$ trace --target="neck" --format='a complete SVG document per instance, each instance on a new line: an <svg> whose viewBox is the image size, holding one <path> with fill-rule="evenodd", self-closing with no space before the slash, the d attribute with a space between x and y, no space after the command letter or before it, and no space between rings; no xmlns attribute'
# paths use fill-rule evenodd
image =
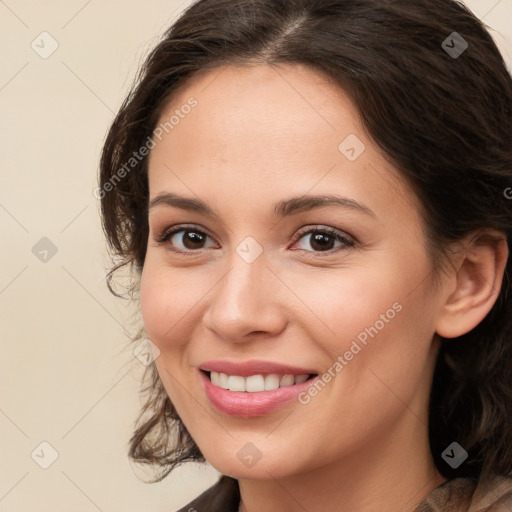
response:
<svg viewBox="0 0 512 512"><path fill-rule="evenodd" d="M306 473L262 480L239 479L241 496L239 512L280 512L284 510L291 512L318 512L328 510L343 512L413 512L416 508L432 491L446 480L435 468L428 443L428 429L417 417L406 409L399 425L394 426L392 436L382 436L374 443L365 445L348 456L327 465L320 466Z"/></svg>

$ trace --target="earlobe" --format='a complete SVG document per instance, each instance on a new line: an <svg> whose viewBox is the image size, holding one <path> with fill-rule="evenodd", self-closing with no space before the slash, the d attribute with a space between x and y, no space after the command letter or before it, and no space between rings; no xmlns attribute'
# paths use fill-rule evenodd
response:
<svg viewBox="0 0 512 512"><path fill-rule="evenodd" d="M448 292L439 314L436 325L436 333L445 338L452 338L460 336L470 331L482 321L493 307L499 295L502 285L504 273L509 253L506 238L503 234L493 230L486 230L470 236L465 239L462 246L464 251L457 264L455 279L455 288L453 288L453 279L450 280L451 288Z"/></svg>

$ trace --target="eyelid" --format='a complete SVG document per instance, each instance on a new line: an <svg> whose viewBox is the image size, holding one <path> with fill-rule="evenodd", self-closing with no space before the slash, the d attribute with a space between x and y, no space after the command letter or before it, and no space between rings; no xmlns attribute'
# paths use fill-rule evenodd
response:
<svg viewBox="0 0 512 512"><path fill-rule="evenodd" d="M207 231L202 228L198 229L198 225L194 224L179 224L168 227L162 229L157 231L154 236L155 241L160 241L179 231L189 229L194 229L199 232L203 232L209 236L211 236Z"/></svg>
<svg viewBox="0 0 512 512"><path fill-rule="evenodd" d="M216 239L205 228L200 227L196 224L178 224L171 227L164 228L154 235L155 242L159 245L165 245L168 240L177 233L183 231L189 230L197 232L203 234L214 240ZM181 250L176 250L176 252L185 253L196 253L202 249L188 251L179 249Z"/></svg>
<svg viewBox="0 0 512 512"><path fill-rule="evenodd" d="M316 232L328 233L327 234L343 244L345 244L346 248L353 248L358 242L354 237L345 232L335 228L323 225L313 225L302 229L294 236L293 245L302 239L306 235ZM332 255L343 249L338 247L337 249L332 249L325 251L309 251L302 249L296 249L300 251L317 255Z"/></svg>
<svg viewBox="0 0 512 512"><path fill-rule="evenodd" d="M332 255L344 249L352 248L359 242L351 235L338 229L324 225L310 225L302 228L295 234L292 241L292 245L295 245L300 239L309 234L316 232L321 232L326 233L341 243L345 245L345 247L330 249L326 251L309 251L305 249L293 249L301 252L315 255L315 257L319 257ZM155 235L154 239L157 245L166 245L167 241L178 232L189 230L194 231L207 236L211 239L218 245L213 236L205 229L196 224L178 224L169 228L165 228ZM177 249L170 247L168 248L176 253L187 254L196 254L201 251L209 248L190 250Z"/></svg>

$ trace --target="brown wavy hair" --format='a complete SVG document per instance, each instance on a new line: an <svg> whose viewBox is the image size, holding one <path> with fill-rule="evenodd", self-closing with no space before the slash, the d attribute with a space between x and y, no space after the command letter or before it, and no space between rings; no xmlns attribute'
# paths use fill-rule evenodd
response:
<svg viewBox="0 0 512 512"><path fill-rule="evenodd" d="M148 193L147 158L142 158L126 173L126 164L152 135L161 111L172 95L200 71L226 65L300 63L324 74L345 90L358 109L366 131L411 186L420 201L428 251L436 268L442 267L447 245L480 228L494 228L505 235L510 248L512 221L512 153L512 78L486 26L462 3L452 0L199 0L184 11L149 54L112 124L102 150L99 178L102 224L114 263L107 276L108 289L120 296L112 287L115 270L127 265L136 279L128 294L136 296L148 240ZM469 333L454 339L442 340L433 382L429 411L429 435L432 454L438 469L446 478L487 476L493 473L512 474L512 334L511 261L509 257L500 296L485 319ZM144 403L129 444L129 458L159 470L154 482L162 480L177 466L187 461L206 461L177 414L152 363L145 371ZM442 451L455 440L469 452L469 458L457 469L451 469L441 458ZM453 47L453 32L459 33L469 46L458 58L441 46L446 38ZM143 338L143 327L132 341Z"/></svg>

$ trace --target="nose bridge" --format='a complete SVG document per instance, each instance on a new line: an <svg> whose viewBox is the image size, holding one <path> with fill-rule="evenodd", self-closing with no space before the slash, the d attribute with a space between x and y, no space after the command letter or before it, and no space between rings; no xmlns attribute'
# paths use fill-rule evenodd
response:
<svg viewBox="0 0 512 512"><path fill-rule="evenodd" d="M205 325L223 338L233 341L243 341L244 337L252 332L266 332L269 336L277 333L284 327L285 319L282 310L277 303L277 296L274 291L278 284L276 278L267 266L267 260L262 252L253 260L246 256L254 249L241 243L229 260L229 270L214 289L208 310L205 316ZM249 247L249 251L243 251Z"/></svg>

